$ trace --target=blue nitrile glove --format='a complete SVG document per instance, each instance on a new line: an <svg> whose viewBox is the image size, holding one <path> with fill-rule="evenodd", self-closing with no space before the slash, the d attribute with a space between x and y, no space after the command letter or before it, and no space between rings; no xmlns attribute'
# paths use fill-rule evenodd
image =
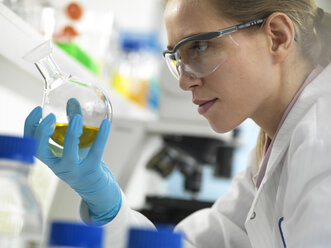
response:
<svg viewBox="0 0 331 248"><path fill-rule="evenodd" d="M110 128L110 121L106 119L101 124L94 142L84 159L80 159L78 145L83 126L82 116L76 112L77 108L69 105L77 103L68 101L67 109L70 121L64 140L63 151L62 157L55 156L49 148L49 139L53 132L55 127L55 116L50 114L39 123L42 116L42 107L37 107L30 113L25 122L24 132L24 136L34 137L38 142L37 153L36 157L44 163L60 178L68 184L79 194L89 207L91 221L96 224L100 225L105 224L112 220L118 212L121 206L121 192L119 187L112 174L102 160L102 156L109 132ZM73 110L70 114L70 108Z"/></svg>

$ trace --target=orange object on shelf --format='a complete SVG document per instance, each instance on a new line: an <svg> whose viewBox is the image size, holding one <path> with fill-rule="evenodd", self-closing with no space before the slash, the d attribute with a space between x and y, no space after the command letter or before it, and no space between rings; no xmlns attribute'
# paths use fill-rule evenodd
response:
<svg viewBox="0 0 331 248"><path fill-rule="evenodd" d="M79 35L79 34L76 29L72 26L67 25L67 26L64 27L62 31L63 35L69 37L74 37Z"/></svg>
<svg viewBox="0 0 331 248"><path fill-rule="evenodd" d="M83 13L83 9L81 5L75 2L72 2L68 4L66 8L66 13L69 18L73 20L78 20L82 17Z"/></svg>
<svg viewBox="0 0 331 248"><path fill-rule="evenodd" d="M75 28L75 27L69 25L65 25L59 33L53 35L53 40L58 41L66 42L70 42L76 37L80 34L79 33Z"/></svg>

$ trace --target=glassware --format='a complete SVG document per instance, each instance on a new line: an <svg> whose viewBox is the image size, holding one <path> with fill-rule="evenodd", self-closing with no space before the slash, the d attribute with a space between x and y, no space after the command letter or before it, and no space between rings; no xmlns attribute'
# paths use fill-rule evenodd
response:
<svg viewBox="0 0 331 248"><path fill-rule="evenodd" d="M148 33L136 32L120 32L119 37L119 44L120 44L118 57L113 64L111 78L111 83L112 87L129 100L146 109L157 111L159 103L160 94L159 89L159 68L161 59L158 39L158 35L153 32Z"/></svg>
<svg viewBox="0 0 331 248"><path fill-rule="evenodd" d="M0 135L0 248L39 248L41 243L42 235L42 216L40 207L34 195L28 182L28 178L31 166L34 162L34 156L36 148L35 140L28 138Z"/></svg>
<svg viewBox="0 0 331 248"><path fill-rule="evenodd" d="M50 148L56 156L61 156L65 134L68 126L69 121L72 116L72 111L83 115L83 132L80 138L79 149L86 148L91 146L95 138L101 123L104 119L112 120L112 110L111 103L104 91L91 83L63 72L59 68L52 56L53 46L52 41L46 41L29 52L23 58L27 61L34 63L41 74L45 81L45 88L42 106L43 108L43 119L52 112L56 117L56 126L50 141ZM70 99L71 106L66 106Z"/></svg>
<svg viewBox="0 0 331 248"><path fill-rule="evenodd" d="M28 0L3 0L3 4L7 6L9 8L24 20L27 21L29 16L29 12L31 11L31 6L32 2Z"/></svg>

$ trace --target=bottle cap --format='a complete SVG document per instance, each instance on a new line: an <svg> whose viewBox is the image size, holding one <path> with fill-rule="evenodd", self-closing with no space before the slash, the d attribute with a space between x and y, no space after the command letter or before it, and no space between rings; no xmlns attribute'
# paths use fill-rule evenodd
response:
<svg viewBox="0 0 331 248"><path fill-rule="evenodd" d="M94 226L73 222L62 222L56 221L51 224L51 228L50 233L48 244L50 246L80 247L89 248L101 248L103 240L103 227Z"/></svg>
<svg viewBox="0 0 331 248"><path fill-rule="evenodd" d="M25 163L32 164L34 163L34 157L36 150L36 142L34 139L25 137L24 138L20 137L3 135L0 135L0 158L3 158L13 160L17 160Z"/></svg>
<svg viewBox="0 0 331 248"><path fill-rule="evenodd" d="M172 230L164 228L159 228L156 232L156 230L137 228L131 228L129 231L129 238L127 248L156 248L154 247L161 248L182 248L182 234L177 232L173 232Z"/></svg>
<svg viewBox="0 0 331 248"><path fill-rule="evenodd" d="M119 35L119 41L120 47L123 51L130 52L130 51L135 52L142 50L147 51L153 51L159 53L161 53L161 49L158 34L154 32L139 32L121 31Z"/></svg>

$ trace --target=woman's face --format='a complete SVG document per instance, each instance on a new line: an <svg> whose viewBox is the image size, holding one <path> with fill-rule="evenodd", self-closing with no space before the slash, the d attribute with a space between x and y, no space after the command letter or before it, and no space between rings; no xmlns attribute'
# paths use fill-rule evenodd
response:
<svg viewBox="0 0 331 248"><path fill-rule="evenodd" d="M187 73L182 72L179 79L180 87L184 90L192 92L192 100L194 104L197 104L198 112L206 118L214 130L221 133L229 131L236 127L247 118L253 118L263 112L263 106L267 105L271 98L274 90L273 81L277 80L276 75L272 70L272 61L268 53L267 44L267 40L263 32L255 31L250 33L243 30L232 34L232 40L229 35L217 39L212 42L218 42L226 55L222 57L222 64L212 73L206 77L197 79L190 77ZM238 24L238 23L222 17L216 14L213 8L207 0L170 0L166 6L165 15L165 20L168 38L168 45L171 49L181 40L191 35L219 30Z"/></svg>

